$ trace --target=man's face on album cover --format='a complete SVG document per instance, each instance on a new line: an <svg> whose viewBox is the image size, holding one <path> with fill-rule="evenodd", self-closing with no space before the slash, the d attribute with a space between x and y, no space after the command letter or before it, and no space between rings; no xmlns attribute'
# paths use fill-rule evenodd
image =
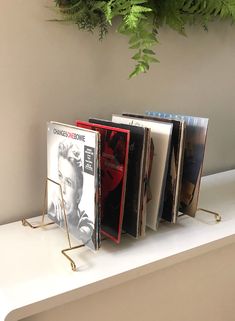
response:
<svg viewBox="0 0 235 321"><path fill-rule="evenodd" d="M58 164L58 173L59 181L61 185L63 194L65 211L67 215L72 213L73 211L77 209L77 206L81 196L82 189L79 183L78 178L75 167L65 158L63 157L59 157Z"/></svg>

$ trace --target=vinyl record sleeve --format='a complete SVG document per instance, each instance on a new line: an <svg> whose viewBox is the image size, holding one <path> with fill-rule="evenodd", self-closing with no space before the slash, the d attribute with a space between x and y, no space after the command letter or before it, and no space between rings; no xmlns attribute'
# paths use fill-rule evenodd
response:
<svg viewBox="0 0 235 321"><path fill-rule="evenodd" d="M100 209L98 201L99 179L99 133L92 131L78 128L74 126L59 123L51 121L47 123L47 177L58 184L48 181L48 193L47 197L48 217L64 229L67 226L64 218L64 208L65 210L69 233L95 251L100 247Z"/></svg>
<svg viewBox="0 0 235 321"><path fill-rule="evenodd" d="M147 196L146 189L148 170L147 164L148 162L148 146L150 143L150 129L137 126L123 124L119 124L106 120L94 118L90 118L88 122L126 129L130 131L130 141L128 157L128 167L126 187L125 202L123 222L123 230L136 238L141 237L145 235L146 217L146 208Z"/></svg>
<svg viewBox="0 0 235 321"><path fill-rule="evenodd" d="M169 161L169 165L167 171L166 185L165 189L164 198L164 202L162 215L162 219L163 219L172 223L176 223L179 210L180 202L180 196L182 177L183 159L184 155L185 139L186 130L185 129L185 120L180 120L168 119L155 116L143 115L135 115L135 117L157 121L165 122L173 124L171 144L170 148ZM132 116L132 113L123 113L123 115Z"/></svg>
<svg viewBox="0 0 235 321"><path fill-rule="evenodd" d="M154 152L153 156L152 163L151 175L149 181L151 193L151 199L148 203L147 208L147 226L155 230L157 229L162 213L165 187L166 177L168 165L170 145L172 130L173 125L171 124L136 118L134 115L132 117L120 115L113 115L111 120L117 123L121 123L150 128L151 130L151 137L154 147Z"/></svg>
<svg viewBox="0 0 235 321"><path fill-rule="evenodd" d="M191 216L195 216L197 210L200 186L206 142L209 118L203 118L199 117L189 116L174 114L158 112L146 112L146 114L163 118L181 120L185 121L186 125L186 134L185 141L184 158L183 165L182 182L180 202L180 206L179 210L183 213Z"/></svg>
<svg viewBox="0 0 235 321"><path fill-rule="evenodd" d="M130 134L129 130L121 129L103 125L95 124L83 121L77 120L75 124L79 127L91 129L99 132L101 139L101 233L111 239L116 243L120 243L122 230L123 218L125 202L126 181L127 175Z"/></svg>

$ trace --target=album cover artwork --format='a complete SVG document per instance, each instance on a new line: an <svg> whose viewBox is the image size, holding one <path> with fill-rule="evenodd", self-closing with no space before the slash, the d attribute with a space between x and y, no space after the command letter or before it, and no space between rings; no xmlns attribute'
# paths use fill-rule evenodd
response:
<svg viewBox="0 0 235 321"><path fill-rule="evenodd" d="M146 186L148 178L148 169L147 165L149 156L148 153L148 146L150 143L150 130L147 128L124 124L118 124L114 122L106 120L94 118L90 118L88 122L96 123L108 126L130 130L130 141L128 159L128 167L126 187L125 202L123 224L123 230L136 238L140 237L145 235L146 217L146 205L147 199Z"/></svg>
<svg viewBox="0 0 235 321"><path fill-rule="evenodd" d="M173 125L170 123L166 123L160 122L144 119L140 119L133 116L132 117L120 115L113 115L111 120L117 123L121 123L133 125L143 127L150 128L151 132L151 136L152 146L150 152L152 151L153 155L152 160L152 164L150 167L149 191L147 209L147 220L146 222L147 226L156 231L159 222L161 218L163 206L165 187L167 172L171 138Z"/></svg>
<svg viewBox="0 0 235 321"><path fill-rule="evenodd" d="M48 181L47 198L48 200L47 205L48 217L63 228L68 227L68 232L78 240L92 249L97 250L100 245L100 214L98 201L99 175L98 169L99 159L99 133L93 131L82 129L72 126L55 122L48 122L47 127L47 173Z"/></svg>
<svg viewBox="0 0 235 321"><path fill-rule="evenodd" d="M91 123L83 121L77 120L75 124L79 127L91 129L100 133L101 141L101 233L111 239L116 243L120 243L122 230L123 218L125 202L126 181L127 175L130 134L129 130Z"/></svg>
<svg viewBox="0 0 235 321"><path fill-rule="evenodd" d="M181 191L180 206L179 210L183 213L191 216L195 216L197 209L199 194L200 185L202 172L206 141L207 136L208 122L208 118L205 118L190 116L157 112L147 112L147 114L163 118L181 120L185 121L186 125L186 135L185 140L184 159L183 163L182 184Z"/></svg>
<svg viewBox="0 0 235 321"><path fill-rule="evenodd" d="M167 173L166 184L164 196L164 202L162 215L162 219L163 219L172 223L176 223L179 210L180 200L180 194L182 178L182 172L184 152L185 136L185 121L181 120L167 119L155 116L143 115L136 115L135 113L135 117L165 122L173 124L171 144L170 148L169 163ZM123 115L131 116L134 114L128 113L123 113Z"/></svg>

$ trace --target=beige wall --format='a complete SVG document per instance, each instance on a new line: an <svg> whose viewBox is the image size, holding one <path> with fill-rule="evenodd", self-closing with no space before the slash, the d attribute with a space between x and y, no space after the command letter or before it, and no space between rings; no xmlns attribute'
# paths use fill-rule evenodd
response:
<svg viewBox="0 0 235 321"><path fill-rule="evenodd" d="M89 115L109 118L112 112L131 111L142 112L146 109L151 109L210 117L210 124L205 166L206 173L224 170L235 167L235 129L234 125L235 115L234 103L235 99L234 81L235 67L235 27L227 23L211 24L209 34L198 27L190 28L187 39L170 30L164 29L160 31L160 44L157 49L161 63L152 67L149 73L132 80L127 80L127 76L131 69L130 55L126 39L112 31L101 44L95 36L77 30L76 26L68 26L46 21L56 15L48 6L53 6L53 0L1 0L0 13L0 97L1 119L1 146L0 169L1 173L0 190L1 214L0 223L17 220L23 216L36 215L41 208L44 179L46 172L46 120L52 120L73 123L76 118L86 119Z"/></svg>
<svg viewBox="0 0 235 321"><path fill-rule="evenodd" d="M72 321L76 320L89 321L121 321L144 321L225 321L234 321L235 276L234 272L235 264L234 253L235 249L235 245L233 244L211 252L184 262L115 287L84 298L78 301L72 302L25 319L21 321Z"/></svg>

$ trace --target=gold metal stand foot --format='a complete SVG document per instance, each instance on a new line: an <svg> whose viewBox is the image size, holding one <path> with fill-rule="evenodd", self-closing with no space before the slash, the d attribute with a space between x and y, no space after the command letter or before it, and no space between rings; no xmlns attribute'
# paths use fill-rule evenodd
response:
<svg viewBox="0 0 235 321"><path fill-rule="evenodd" d="M84 247L84 244L80 245L68 248L61 250L61 253L70 261L71 267L73 271L77 271L77 267L75 263L67 253L66 255L66 252L76 249L83 247Z"/></svg>
<svg viewBox="0 0 235 321"><path fill-rule="evenodd" d="M55 224L54 222L42 223L41 223L37 225L33 225L26 219L24 217L21 221L23 226L28 226L33 229L34 229L50 225Z"/></svg>
<svg viewBox="0 0 235 321"><path fill-rule="evenodd" d="M220 222L222 219L221 215L219 213L209 210L202 208L198 208L196 212L196 213L200 211L210 214L214 215L216 222ZM181 213L183 214L179 214L178 217L184 216L187 214Z"/></svg>
<svg viewBox="0 0 235 321"><path fill-rule="evenodd" d="M66 252L72 250L77 249L84 246L84 244L72 247L71 242L70 235L68 227L67 217L64 205L64 200L62 190L62 188L60 184L54 181L49 178L46 179L44 198L44 203L42 215L42 219L41 223L36 225L32 225L27 219L23 218L21 221L23 225L24 226L28 226L33 229L34 229L46 226L53 224L56 222L52 222L44 223L45 215L46 215L47 199L48 182L50 182L60 187L60 191L62 203L62 206L66 232L69 245L69 248L68 248L61 250L61 253L70 261L71 267L73 271L77 271L77 267L75 263Z"/></svg>
<svg viewBox="0 0 235 321"><path fill-rule="evenodd" d="M198 208L197 211L197 212L202 211L207 213L210 214L214 215L215 217L216 222L220 222L222 219L221 215L219 213L212 211L202 208Z"/></svg>

